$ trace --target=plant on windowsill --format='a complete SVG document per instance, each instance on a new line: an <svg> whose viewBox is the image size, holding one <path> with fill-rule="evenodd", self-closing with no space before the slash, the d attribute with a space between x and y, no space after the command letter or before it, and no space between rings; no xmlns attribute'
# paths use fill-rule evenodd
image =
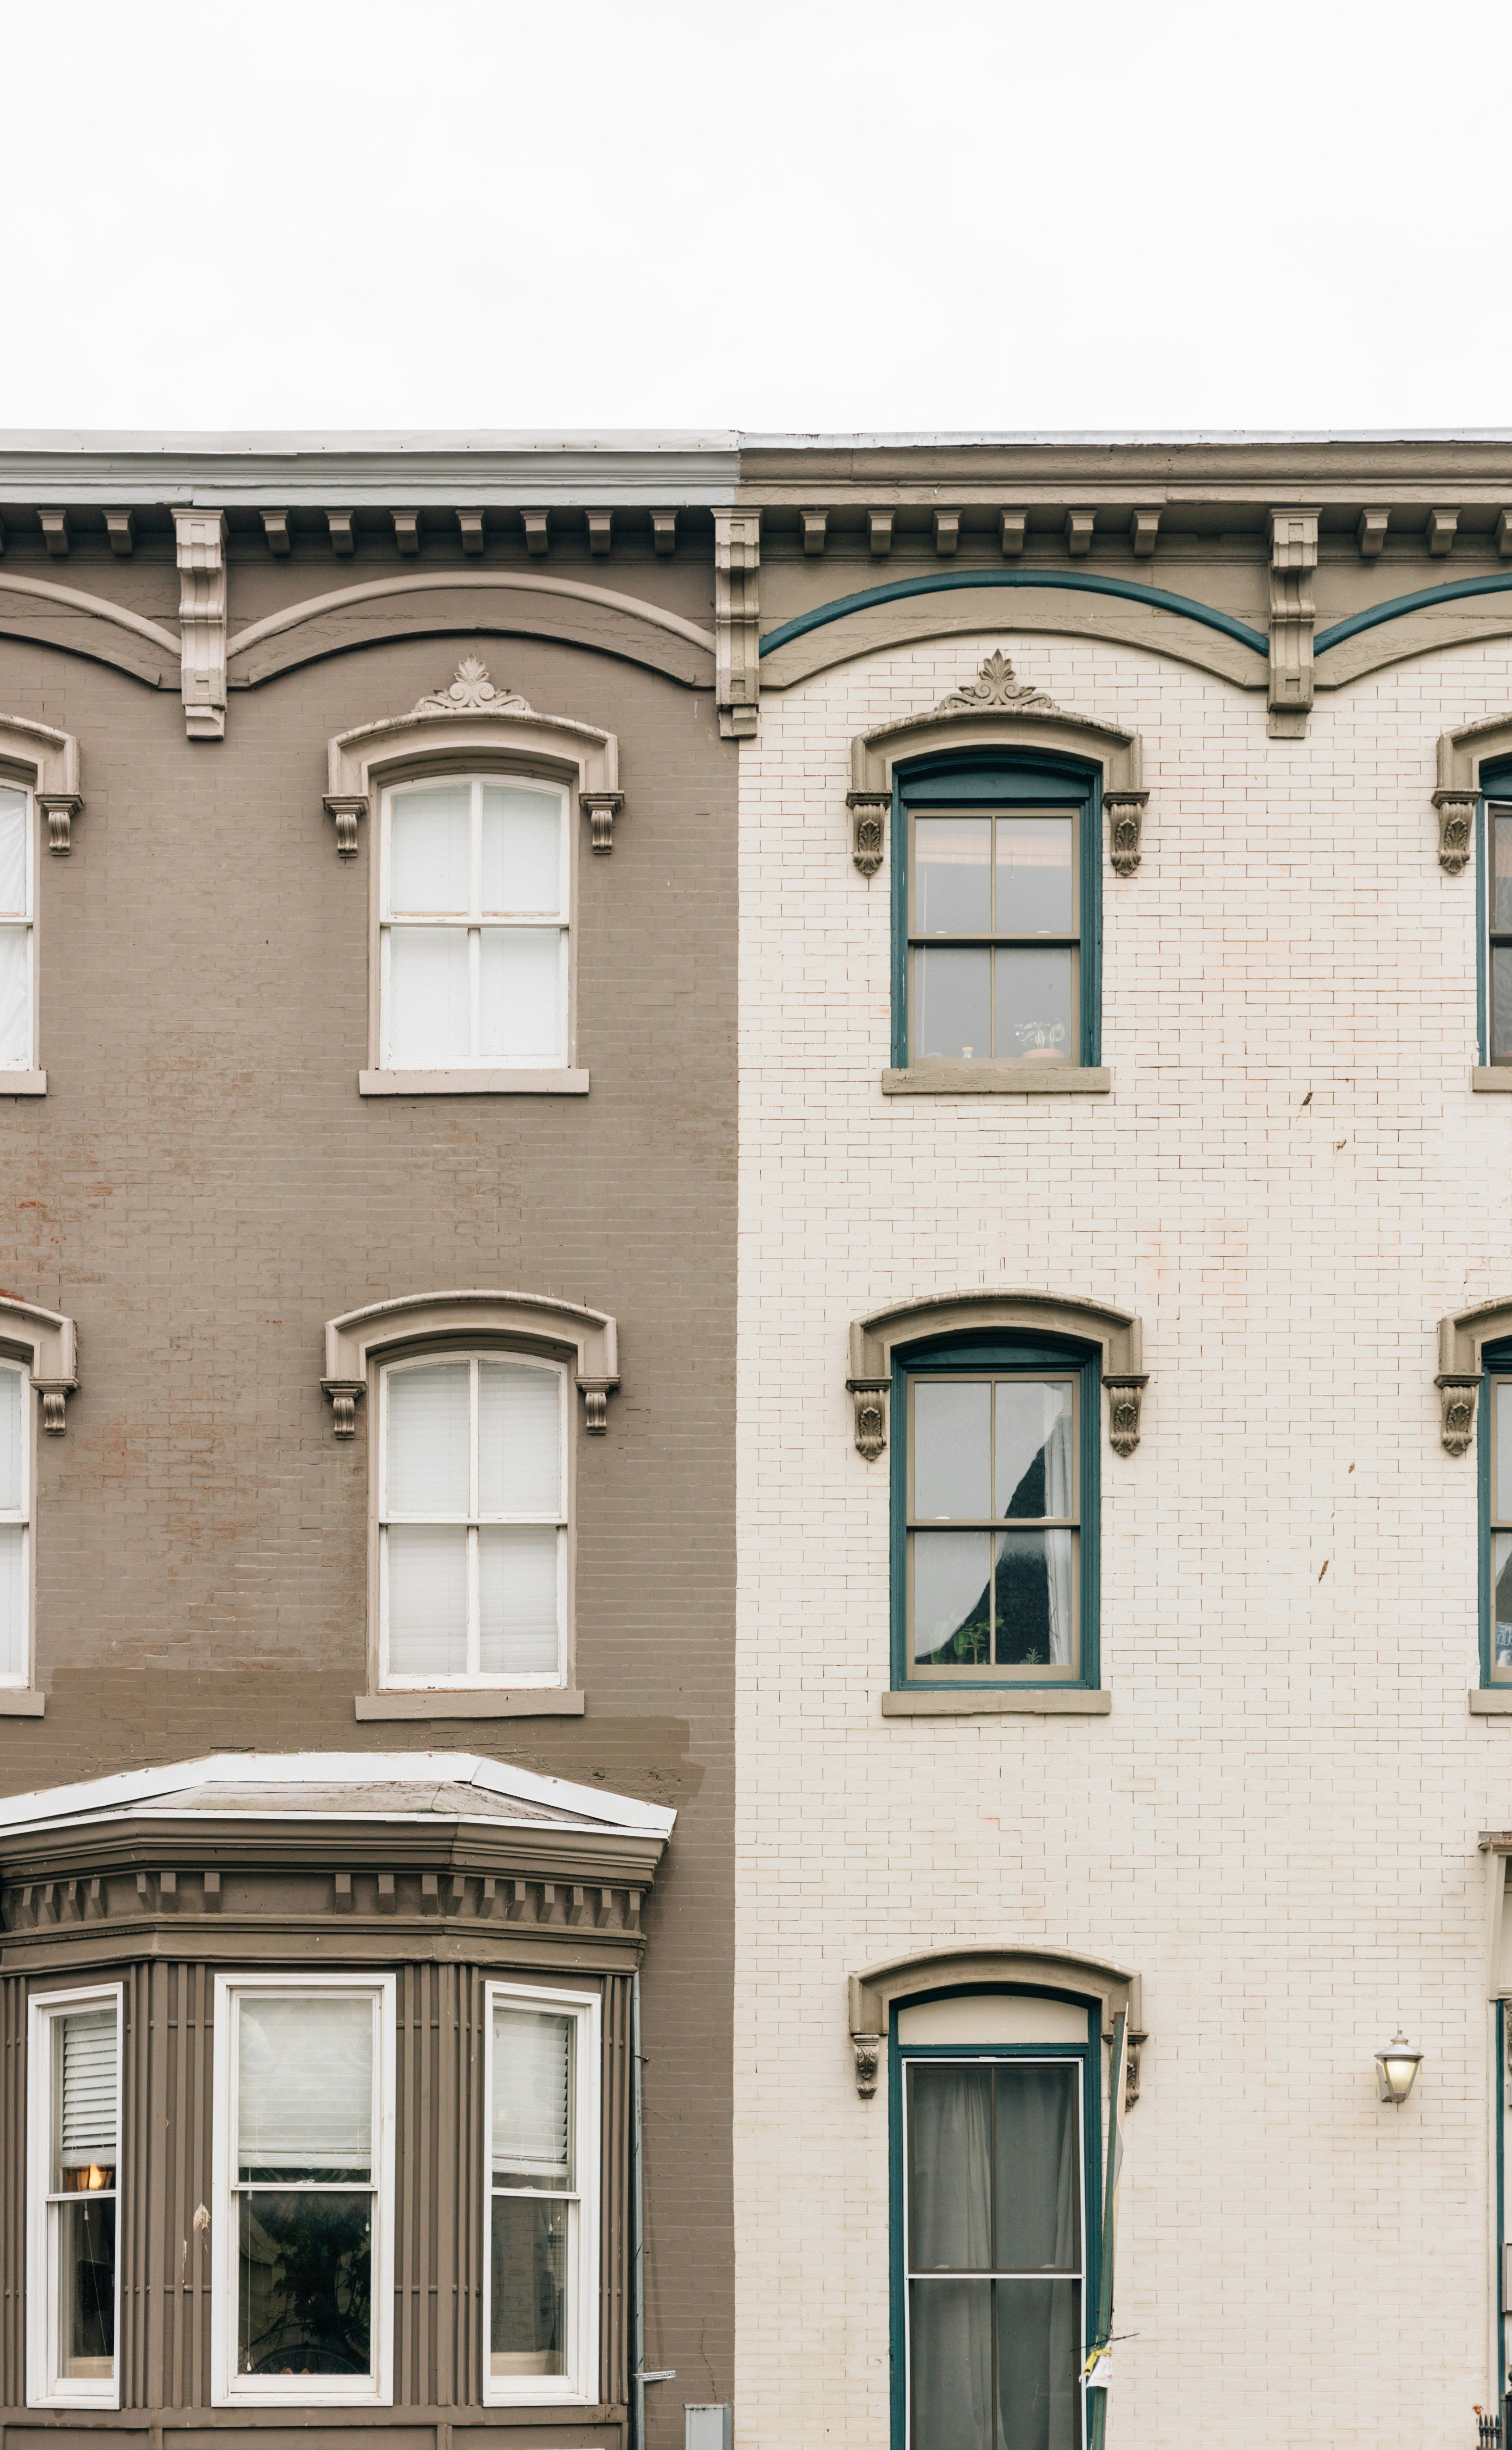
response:
<svg viewBox="0 0 1512 2450"><path fill-rule="evenodd" d="M1056 1021L1051 1022L1026 1021L1018 1025L1015 1033L1024 1057L1033 1060L1062 1060L1067 1033L1063 1022Z"/></svg>

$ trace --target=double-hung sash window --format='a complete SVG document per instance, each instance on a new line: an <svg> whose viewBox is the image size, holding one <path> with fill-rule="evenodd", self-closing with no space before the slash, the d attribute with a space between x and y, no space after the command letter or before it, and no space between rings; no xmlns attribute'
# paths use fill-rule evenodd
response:
<svg viewBox="0 0 1512 2450"><path fill-rule="evenodd" d="M386 2402L389 2395L394 1977L334 1976L307 1981L219 1977L217 2013L218 2079L217 2187L221 2246L216 2307L220 2401Z"/></svg>
<svg viewBox="0 0 1512 2450"><path fill-rule="evenodd" d="M549 1685L564 1682L568 1589L567 1373L559 1364L521 1356L475 1353L391 1364L381 1373L379 1525L380 1681L390 1685Z"/></svg>
<svg viewBox="0 0 1512 2450"><path fill-rule="evenodd" d="M985 1356L947 1352L902 1371L907 1429L902 1448L901 1657L899 1682L938 1686L1085 1681L1092 1675L1082 1541L1082 1489L1089 1471L1082 1427L1089 1406L1086 1365L994 1366ZM1089 1407L1095 1426L1095 1390Z"/></svg>
<svg viewBox="0 0 1512 2450"><path fill-rule="evenodd" d="M31 1413L29 1378L22 1369L0 1361L0 1686L25 1686L28 1678L29 1651L30 1579L30 1484Z"/></svg>
<svg viewBox="0 0 1512 2450"><path fill-rule="evenodd" d="M1086 780L1027 770L980 773L928 772L901 784L901 809L907 829L895 1000L900 1007L894 1060L910 1066L943 1060L1083 1065L1096 1061L1095 954L1096 822L1094 788Z"/></svg>
<svg viewBox="0 0 1512 2450"><path fill-rule="evenodd" d="M501 776L430 780L384 792L379 936L381 1065L390 1069L554 1069L568 1065L570 834L567 790L553 782Z"/></svg>
<svg viewBox="0 0 1512 2450"><path fill-rule="evenodd" d="M29 2289L29 2397L32 2403L113 2406L119 2403L116 2354L119 2294L117 2202L121 2105L121 1993L113 1989L46 1996L32 2002L30 2032L30 2131L31 2252Z"/></svg>
<svg viewBox="0 0 1512 2450"><path fill-rule="evenodd" d="M0 1077L8 1070L29 1071L34 1065L34 934L35 852L30 792L0 779Z"/></svg>
<svg viewBox="0 0 1512 2450"><path fill-rule="evenodd" d="M903 2063L902 2279L906 2345L905 2450L1077 2450L1081 2435L1085 2270L1083 2070L1079 2057L956 2056L938 2051Z"/></svg>
<svg viewBox="0 0 1512 2450"><path fill-rule="evenodd" d="M598 2010L596 2000L578 1994L491 1986L488 1996L488 2151L485 2255L489 2305L484 2383L485 2400L494 2402L596 2398L598 2206Z"/></svg>

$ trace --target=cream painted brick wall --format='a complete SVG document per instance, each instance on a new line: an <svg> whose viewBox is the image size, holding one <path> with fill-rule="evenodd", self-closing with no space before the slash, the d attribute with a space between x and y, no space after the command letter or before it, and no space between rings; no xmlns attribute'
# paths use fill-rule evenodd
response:
<svg viewBox="0 0 1512 2450"><path fill-rule="evenodd" d="M1439 730L1512 705L1512 651L1480 645L1401 665L1320 702L1305 742L1269 741L1263 700L1134 649L997 631L861 660L766 701L742 783L737 2432L748 2450L882 2450L888 2433L887 2106L857 2100L846 2033L845 1975L875 1959L952 1943L1068 1946L1140 1968L1152 2038L1127 2139L1112 2450L1189 2450L1190 2443L1464 2450L1490 2383L1490 2093L1483 1827L1512 1822L1512 1721L1471 1721L1465 1696L1477 1677L1475 1468L1439 1447L1434 1327L1442 1312L1512 1290L1512 1099L1474 1099L1475 882L1440 871L1430 797ZM887 1467L857 1456L844 1390L848 1320L890 1300L978 1286L1062 1290L1140 1312L1151 1375L1139 1452L1103 1463L1103 1664L1110 1719L888 1721ZM1132 881L1105 874L1104 1099L887 1100L889 872L866 884L849 862L845 797L851 735L936 702L997 645L1063 705L1142 731L1151 796L1143 867ZM1371 2060L1400 2017L1427 2056L1405 2111L1377 2104Z"/></svg>

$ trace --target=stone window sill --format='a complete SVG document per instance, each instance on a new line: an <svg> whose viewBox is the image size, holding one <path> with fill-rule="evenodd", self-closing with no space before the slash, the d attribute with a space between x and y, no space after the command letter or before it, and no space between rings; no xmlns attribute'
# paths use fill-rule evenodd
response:
<svg viewBox="0 0 1512 2450"><path fill-rule="evenodd" d="M974 1716L1009 1714L1099 1716L1111 1714L1112 1701L1109 1691L1067 1686L1060 1687L947 1690L894 1690L882 1694L882 1715L892 1717Z"/></svg>
<svg viewBox="0 0 1512 2450"><path fill-rule="evenodd" d="M542 1688L494 1692L472 1688L454 1691L410 1691L357 1696L353 1701L357 1721L427 1721L494 1719L585 1715L586 1696L579 1690Z"/></svg>
<svg viewBox="0 0 1512 2450"><path fill-rule="evenodd" d="M45 1694L38 1689L0 1688L0 1716L10 1716L41 1718L45 1713Z"/></svg>
<svg viewBox="0 0 1512 2450"><path fill-rule="evenodd" d="M359 1096L383 1097L436 1095L539 1095L582 1096L590 1093L590 1073L585 1070L437 1070L417 1071L362 1070L359 1076Z"/></svg>
<svg viewBox="0 0 1512 2450"><path fill-rule="evenodd" d="M1512 1717L1512 1683L1487 1688L1471 1688L1468 1697L1470 1715Z"/></svg>
<svg viewBox="0 0 1512 2450"><path fill-rule="evenodd" d="M973 1059L935 1061L882 1073L882 1089L884 1096L944 1095L1107 1095L1112 1089L1112 1072L1106 1067L1078 1068L1068 1064L1043 1063L1015 1060Z"/></svg>
<svg viewBox="0 0 1512 2450"><path fill-rule="evenodd" d="M1473 1092L1479 1094L1512 1094L1512 1065L1476 1066L1471 1070L1470 1084Z"/></svg>
<svg viewBox="0 0 1512 2450"><path fill-rule="evenodd" d="M35 1097L47 1095L48 1079L46 1071L25 1070L8 1071L0 1069L0 1095Z"/></svg>

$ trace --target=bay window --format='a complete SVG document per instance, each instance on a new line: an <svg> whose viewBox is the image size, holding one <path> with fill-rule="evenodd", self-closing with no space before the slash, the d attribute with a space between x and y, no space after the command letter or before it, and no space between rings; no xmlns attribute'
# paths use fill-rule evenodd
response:
<svg viewBox="0 0 1512 2450"><path fill-rule="evenodd" d="M71 2406L118 2405L117 2340L118 2308L117 2188L121 2118L121 1992L112 1989L48 1995L32 2000L29 2060L31 2246L29 2285L29 2398L32 2404Z"/></svg>

